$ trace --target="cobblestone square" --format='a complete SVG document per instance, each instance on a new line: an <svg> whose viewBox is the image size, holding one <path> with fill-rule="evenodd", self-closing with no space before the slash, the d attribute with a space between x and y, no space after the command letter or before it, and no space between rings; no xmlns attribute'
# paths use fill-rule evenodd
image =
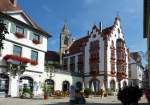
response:
<svg viewBox="0 0 150 105"><path fill-rule="evenodd" d="M69 105L69 97L65 97L59 98L50 97L48 100L44 100L43 97L36 97L32 99L28 99L12 98L0 98L0 105ZM86 98L87 103L85 104L88 105L121 105L120 101L118 101L116 96L109 96L107 97L103 97L102 99L99 97L94 97ZM148 105L146 100L144 96L143 96L139 102L140 104L138 105Z"/></svg>

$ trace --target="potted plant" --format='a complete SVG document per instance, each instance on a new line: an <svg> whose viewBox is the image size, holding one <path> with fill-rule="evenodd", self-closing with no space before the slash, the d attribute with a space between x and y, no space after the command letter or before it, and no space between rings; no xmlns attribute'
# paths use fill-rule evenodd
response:
<svg viewBox="0 0 150 105"><path fill-rule="evenodd" d="M90 88L85 88L84 90L84 94L87 99L92 92Z"/></svg>
<svg viewBox="0 0 150 105"><path fill-rule="evenodd" d="M111 88L106 88L106 94L108 95L112 95L112 91L113 92Z"/></svg>
<svg viewBox="0 0 150 105"><path fill-rule="evenodd" d="M25 87L23 89L19 89L20 97L21 98L33 98L33 93L32 89Z"/></svg>
<svg viewBox="0 0 150 105"><path fill-rule="evenodd" d="M45 83L43 83L42 89L44 96L45 101L47 98L48 100L48 85Z"/></svg>

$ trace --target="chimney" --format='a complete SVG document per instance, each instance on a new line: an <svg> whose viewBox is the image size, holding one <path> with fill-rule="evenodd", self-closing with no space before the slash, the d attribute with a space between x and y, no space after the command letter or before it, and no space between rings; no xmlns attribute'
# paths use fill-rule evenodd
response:
<svg viewBox="0 0 150 105"><path fill-rule="evenodd" d="M17 0L10 0L10 1L13 5L14 6L18 5L17 4Z"/></svg>

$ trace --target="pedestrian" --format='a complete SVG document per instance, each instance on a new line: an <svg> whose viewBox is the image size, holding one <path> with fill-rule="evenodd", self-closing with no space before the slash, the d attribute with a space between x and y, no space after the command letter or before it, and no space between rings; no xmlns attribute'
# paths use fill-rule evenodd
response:
<svg viewBox="0 0 150 105"><path fill-rule="evenodd" d="M71 94L69 94L70 98L70 105L74 105L75 101L75 88L72 84L70 87L69 93Z"/></svg>

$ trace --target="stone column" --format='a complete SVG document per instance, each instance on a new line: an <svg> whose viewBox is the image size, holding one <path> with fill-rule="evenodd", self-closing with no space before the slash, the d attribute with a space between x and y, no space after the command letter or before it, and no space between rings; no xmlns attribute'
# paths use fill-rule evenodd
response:
<svg viewBox="0 0 150 105"><path fill-rule="evenodd" d="M8 95L12 96L10 97L15 97L19 96L19 89L18 80L18 76L13 77L11 76L10 75L9 82L9 90Z"/></svg>

